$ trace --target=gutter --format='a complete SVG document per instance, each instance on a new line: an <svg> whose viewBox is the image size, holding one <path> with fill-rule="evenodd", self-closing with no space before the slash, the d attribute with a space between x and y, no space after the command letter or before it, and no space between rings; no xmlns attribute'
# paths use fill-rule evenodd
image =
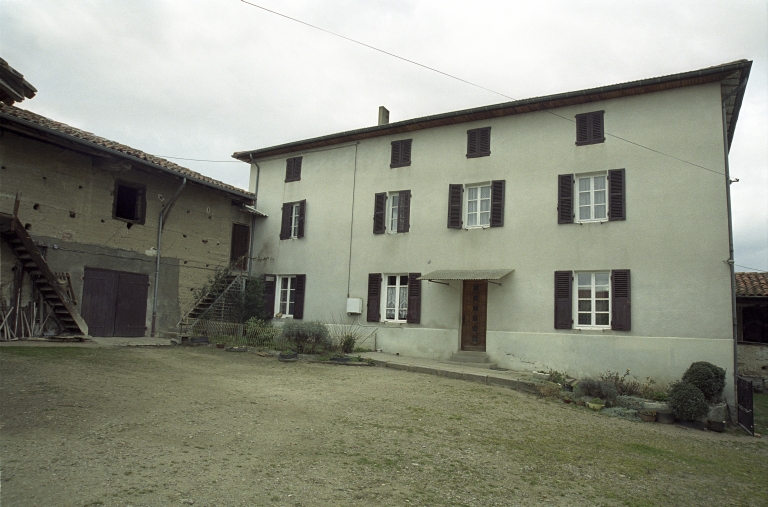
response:
<svg viewBox="0 0 768 507"><path fill-rule="evenodd" d="M162 233L163 227L168 216L179 195L187 183L187 178L183 178L183 181L167 204L163 206L158 216L158 230L156 252L156 262L154 290L151 331L151 337L155 337L156 327L156 321L158 301L159 278L160 274L161 247Z"/></svg>

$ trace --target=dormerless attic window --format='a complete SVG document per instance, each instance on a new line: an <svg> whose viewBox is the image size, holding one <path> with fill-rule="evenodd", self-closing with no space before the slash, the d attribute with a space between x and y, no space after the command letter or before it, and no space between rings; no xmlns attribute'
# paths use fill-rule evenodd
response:
<svg viewBox="0 0 768 507"><path fill-rule="evenodd" d="M576 115L576 131L577 135L575 144L578 146L583 145L602 143L605 141L604 130L604 111L595 111Z"/></svg>
<svg viewBox="0 0 768 507"><path fill-rule="evenodd" d="M490 155L490 133L491 127L487 127L483 128L473 129L467 131L467 151L466 158L472 158L481 157Z"/></svg>
<svg viewBox="0 0 768 507"><path fill-rule="evenodd" d="M116 181L115 184L113 206L113 218L133 223L145 224L146 202L146 187L138 184Z"/></svg>
<svg viewBox="0 0 768 507"><path fill-rule="evenodd" d="M410 139L405 140L393 141L391 144L391 161L390 168L402 167L411 165L411 148L412 140Z"/></svg>

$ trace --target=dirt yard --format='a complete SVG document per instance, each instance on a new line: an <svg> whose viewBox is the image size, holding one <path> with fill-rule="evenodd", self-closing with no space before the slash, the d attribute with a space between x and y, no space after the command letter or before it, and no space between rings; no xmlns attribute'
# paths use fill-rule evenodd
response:
<svg viewBox="0 0 768 507"><path fill-rule="evenodd" d="M768 438L756 439L732 433L719 434L612 418L583 409L497 387L382 368L280 362L250 353L231 353L209 348L4 347L0 347L1 496L3 507L40 506L322 506L357 505L440 506L550 505L567 506L625 505L629 506L768 505Z"/></svg>

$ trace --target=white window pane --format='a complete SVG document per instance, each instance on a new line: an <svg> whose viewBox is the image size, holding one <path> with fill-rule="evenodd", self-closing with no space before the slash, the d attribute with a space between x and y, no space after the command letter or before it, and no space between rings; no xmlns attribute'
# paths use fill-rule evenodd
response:
<svg viewBox="0 0 768 507"><path fill-rule="evenodd" d="M477 198L478 192L478 188L476 187L471 187L469 188L468 189L468 199L472 200L476 200Z"/></svg>
<svg viewBox="0 0 768 507"><path fill-rule="evenodd" d="M386 310L386 314L385 318L388 320L395 320L395 312L394 308L390 309L389 308Z"/></svg>
<svg viewBox="0 0 768 507"><path fill-rule="evenodd" d="M490 211L490 200L482 200L481 203L481 211L485 212Z"/></svg>
<svg viewBox="0 0 768 507"><path fill-rule="evenodd" d="M588 300L579 300L578 303L578 311L582 312L586 312L591 311L591 301L587 299Z"/></svg>
<svg viewBox="0 0 768 507"><path fill-rule="evenodd" d="M389 308L395 308L396 306L396 288L394 287L389 287L387 288L387 292L386 307Z"/></svg>
<svg viewBox="0 0 768 507"><path fill-rule="evenodd" d="M481 187L481 198L485 199L489 199L490 197L491 190L490 186L485 186Z"/></svg>
<svg viewBox="0 0 768 507"><path fill-rule="evenodd" d="M590 190L590 179L588 178L579 178L578 183L579 181L579 191L581 192Z"/></svg>
<svg viewBox="0 0 768 507"><path fill-rule="evenodd" d="M595 285L602 285L607 286L609 282L609 273L608 273L602 272L604 273L595 273Z"/></svg>
<svg viewBox="0 0 768 507"><path fill-rule="evenodd" d="M599 204L605 204L606 202L606 192L603 190L599 191L594 192L594 202L596 205Z"/></svg>
<svg viewBox="0 0 768 507"><path fill-rule="evenodd" d="M604 176L598 176L594 178L594 189L595 191L600 190L604 190L606 187L606 177Z"/></svg>
<svg viewBox="0 0 768 507"><path fill-rule="evenodd" d="M490 216L490 212L484 212L480 213L480 225L489 225Z"/></svg>
<svg viewBox="0 0 768 507"><path fill-rule="evenodd" d="M473 213L477 212L477 202L476 200L474 201L469 201L468 204L468 211L469 213Z"/></svg>
<svg viewBox="0 0 768 507"><path fill-rule="evenodd" d="M579 325L591 325L591 314L587 313L579 313L578 316L578 321Z"/></svg>
<svg viewBox="0 0 768 507"><path fill-rule="evenodd" d="M579 219L582 220L587 220L591 218L591 208L587 206L585 207L580 207L579 210Z"/></svg>
<svg viewBox="0 0 768 507"><path fill-rule="evenodd" d="M407 287L401 287L399 295L399 314L398 316L399 320L407 320Z"/></svg>
<svg viewBox="0 0 768 507"><path fill-rule="evenodd" d="M395 193L396 194L390 194L389 199L390 197L391 202L391 206L395 207L399 205L399 194Z"/></svg>
<svg viewBox="0 0 768 507"><path fill-rule="evenodd" d="M468 226L473 226L477 225L477 214L471 214L467 216Z"/></svg>
<svg viewBox="0 0 768 507"><path fill-rule="evenodd" d="M606 218L606 206L604 205L596 205L594 209L594 215L595 219L602 219Z"/></svg>
<svg viewBox="0 0 768 507"><path fill-rule="evenodd" d="M408 282L408 277L407 275L404 275L400 276L400 285L405 286L407 286Z"/></svg>
<svg viewBox="0 0 768 507"><path fill-rule="evenodd" d="M579 196L579 205L582 206L590 205L591 201L591 197L589 193L580 193Z"/></svg>
<svg viewBox="0 0 768 507"><path fill-rule="evenodd" d="M387 284L390 286L395 286L397 282L397 277L395 276L388 276L387 279L388 280Z"/></svg>
<svg viewBox="0 0 768 507"><path fill-rule="evenodd" d="M578 285L581 286L591 286L591 274L589 273L580 273L576 276L578 276Z"/></svg>
<svg viewBox="0 0 768 507"><path fill-rule="evenodd" d="M599 312L608 312L609 308L609 304L608 300L597 300L595 303L595 310Z"/></svg>
<svg viewBox="0 0 768 507"><path fill-rule="evenodd" d="M606 313L598 313L595 315L596 321L596 325L609 325L609 315Z"/></svg>

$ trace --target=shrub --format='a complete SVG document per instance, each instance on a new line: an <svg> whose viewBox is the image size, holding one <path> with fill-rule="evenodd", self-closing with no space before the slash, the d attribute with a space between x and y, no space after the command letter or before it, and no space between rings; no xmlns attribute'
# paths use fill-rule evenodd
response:
<svg viewBox="0 0 768 507"><path fill-rule="evenodd" d="M348 354L354 351L356 342L356 337L352 335L346 335L341 339L340 346L343 353Z"/></svg>
<svg viewBox="0 0 768 507"><path fill-rule="evenodd" d="M613 372L609 370L602 374L598 378L599 380L613 384L617 391L618 395L627 396L637 396L641 395L643 386L636 380L630 377L630 369L627 369L623 376L619 376L619 372Z"/></svg>
<svg viewBox="0 0 768 507"><path fill-rule="evenodd" d="M606 400L614 400L618 397L618 392L615 386L611 382L598 380L591 378L584 378L578 382L576 390L578 396L590 398L594 397Z"/></svg>
<svg viewBox="0 0 768 507"><path fill-rule="evenodd" d="M664 402L668 401L669 397L669 394L665 391L654 391L651 396L651 399L655 401Z"/></svg>
<svg viewBox="0 0 768 507"><path fill-rule="evenodd" d="M550 382L546 382L541 384L537 388L538 392L544 397L551 398L556 398L560 396L561 392L561 386L558 384Z"/></svg>
<svg viewBox="0 0 768 507"><path fill-rule="evenodd" d="M725 386L725 370L711 363L702 361L700 362L694 362L682 376L682 381L689 383L697 387L703 394L706 399L710 401L714 401L721 397L723 391Z"/></svg>
<svg viewBox="0 0 768 507"><path fill-rule="evenodd" d="M564 384L566 381L566 373L550 369L548 372L550 376L550 380L548 381L558 384Z"/></svg>
<svg viewBox="0 0 768 507"><path fill-rule="evenodd" d="M320 322L294 322L286 322L282 327L282 337L294 346L295 352L302 353L316 353L319 351L332 348L329 334L325 325Z"/></svg>
<svg viewBox="0 0 768 507"><path fill-rule="evenodd" d="M680 381L673 384L670 389L669 398L668 402L671 409L676 416L680 419L691 421L699 419L708 413L708 408L707 402L704 395L699 388L692 384L684 381Z"/></svg>

